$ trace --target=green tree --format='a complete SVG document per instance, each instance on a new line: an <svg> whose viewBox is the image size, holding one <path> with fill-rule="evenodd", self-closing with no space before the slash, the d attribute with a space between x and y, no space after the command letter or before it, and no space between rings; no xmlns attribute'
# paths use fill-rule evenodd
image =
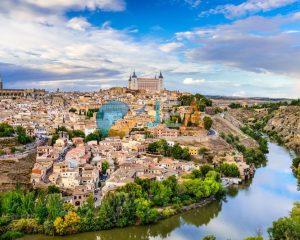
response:
<svg viewBox="0 0 300 240"><path fill-rule="evenodd" d="M108 167L109 169L109 165L108 161L104 160L106 161L104 161L101 163L102 173L105 174L106 174Z"/></svg>
<svg viewBox="0 0 300 240"><path fill-rule="evenodd" d="M151 207L151 201L147 200L143 198L139 198L135 200L136 210L136 215L141 223L144 224L152 223L157 221L158 217L158 213L156 209L152 208Z"/></svg>
<svg viewBox="0 0 300 240"><path fill-rule="evenodd" d="M33 138L29 136L26 134L26 130L22 127L21 126L17 126L16 131L16 132L18 136L18 142L22 144L27 144L33 142Z"/></svg>
<svg viewBox="0 0 300 240"><path fill-rule="evenodd" d="M34 210L34 215L36 219L39 224L43 224L47 218L48 214L46 203L46 196L44 192L40 192L37 198Z"/></svg>
<svg viewBox="0 0 300 240"><path fill-rule="evenodd" d="M204 123L204 127L207 131L208 130L212 127L213 121L210 117L206 116L203 118Z"/></svg>
<svg viewBox="0 0 300 240"><path fill-rule="evenodd" d="M15 132L12 126L6 123L0 123L0 137L9 137L13 136L13 135Z"/></svg>
<svg viewBox="0 0 300 240"><path fill-rule="evenodd" d="M170 200L170 196L172 193L171 189L169 186L165 186L162 182L160 182L155 181L150 183L150 193L152 197L153 203L158 206L164 206L168 204Z"/></svg>
<svg viewBox="0 0 300 240"><path fill-rule="evenodd" d="M61 195L57 193L53 193L55 194L49 194L47 197L47 201L46 206L48 214L48 218L50 221L54 221L57 217L62 217L64 214L63 202L61 198Z"/></svg>
<svg viewBox="0 0 300 240"><path fill-rule="evenodd" d="M289 217L287 217L281 218L276 221L273 222L272 227L271 226L268 230L270 240L285 240L300 239L300 203L296 202L291 212Z"/></svg>
<svg viewBox="0 0 300 240"><path fill-rule="evenodd" d="M99 140L100 142L102 138L101 132L98 130L94 131L96 132L90 133L90 134L86 136L85 141L86 142L93 141L97 141L99 144Z"/></svg>
<svg viewBox="0 0 300 240"><path fill-rule="evenodd" d="M53 185L49 185L47 189L47 193L50 194L56 193L60 193L60 190L57 186Z"/></svg>
<svg viewBox="0 0 300 240"><path fill-rule="evenodd" d="M75 137L80 137L84 139L85 137L85 133L80 130L74 130L72 131L68 131L68 132L70 139L74 138Z"/></svg>
<svg viewBox="0 0 300 240"><path fill-rule="evenodd" d="M239 169L238 168L236 164L232 164L224 163L219 166L219 169L221 173L222 174L227 177L240 177Z"/></svg>
<svg viewBox="0 0 300 240"><path fill-rule="evenodd" d="M94 202L94 198L92 194L90 194L87 199L85 203L78 209L78 211L80 218L80 231L85 232L97 230L98 226L97 228L96 220L94 214L95 209Z"/></svg>
<svg viewBox="0 0 300 240"><path fill-rule="evenodd" d="M297 157L293 159L292 165L294 169L298 169L300 162L300 157Z"/></svg>

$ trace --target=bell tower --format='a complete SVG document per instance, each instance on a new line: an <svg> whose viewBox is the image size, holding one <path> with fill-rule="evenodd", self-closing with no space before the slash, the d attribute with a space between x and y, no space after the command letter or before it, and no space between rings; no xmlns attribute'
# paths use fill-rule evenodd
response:
<svg viewBox="0 0 300 240"><path fill-rule="evenodd" d="M131 78L132 83L131 84L131 89L136 90L138 90L138 81L137 76L134 70L132 77Z"/></svg>
<svg viewBox="0 0 300 240"><path fill-rule="evenodd" d="M163 76L161 71L160 70L159 81L159 87L158 91L162 91L163 89Z"/></svg>

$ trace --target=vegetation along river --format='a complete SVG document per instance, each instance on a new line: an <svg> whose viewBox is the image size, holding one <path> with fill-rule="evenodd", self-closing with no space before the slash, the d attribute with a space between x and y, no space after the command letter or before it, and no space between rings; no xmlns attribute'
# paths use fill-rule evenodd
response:
<svg viewBox="0 0 300 240"><path fill-rule="evenodd" d="M24 237L23 240L123 240L138 239L145 240L159 240L163 239L170 240L198 240L207 235L212 234L216 236L218 240L226 239L237 240L243 239L244 237L256 235L258 229L263 232L264 236L267 236L267 228L271 226L273 221L280 217L287 216L295 201L300 201L300 192L297 191L297 180L293 175L290 167L294 156L286 149L270 142L269 147L268 162L267 166L257 169L255 176L253 180L238 187L229 189L228 193L225 200L213 202L204 207L174 216L149 226L136 226L97 232L86 233L63 237L53 237L38 235Z"/></svg>

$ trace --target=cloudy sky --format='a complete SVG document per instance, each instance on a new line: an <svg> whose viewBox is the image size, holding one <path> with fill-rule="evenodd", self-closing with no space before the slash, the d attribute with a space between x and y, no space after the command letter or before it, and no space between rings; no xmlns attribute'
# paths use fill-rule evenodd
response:
<svg viewBox="0 0 300 240"><path fill-rule="evenodd" d="M0 0L0 70L6 88L44 88L52 91L58 88L65 90L96 90L113 86L126 86L129 74L135 69L138 76L153 76L161 70L165 76L165 88L215 95L242 96L300 97L300 0Z"/></svg>

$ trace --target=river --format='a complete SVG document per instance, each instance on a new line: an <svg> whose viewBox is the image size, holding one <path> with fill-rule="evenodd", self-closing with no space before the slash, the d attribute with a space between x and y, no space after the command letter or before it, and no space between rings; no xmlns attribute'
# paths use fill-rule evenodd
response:
<svg viewBox="0 0 300 240"><path fill-rule="evenodd" d="M195 210L171 217L149 226L136 226L97 232L78 234L73 236L63 237L53 237L37 235L24 237L23 240L132 240L200 240L204 235L212 234L216 236L218 240L240 240L247 236L256 235L258 230L263 232L264 236L267 236L267 228L272 225L272 222L280 217L286 216L292 208L294 201L300 201L300 192L297 191L297 181L292 174L290 167L294 156L286 149L275 144L269 143L268 165L265 167L257 169L255 176L253 180L238 187L229 189L228 193L225 200L213 202L206 206Z"/></svg>

